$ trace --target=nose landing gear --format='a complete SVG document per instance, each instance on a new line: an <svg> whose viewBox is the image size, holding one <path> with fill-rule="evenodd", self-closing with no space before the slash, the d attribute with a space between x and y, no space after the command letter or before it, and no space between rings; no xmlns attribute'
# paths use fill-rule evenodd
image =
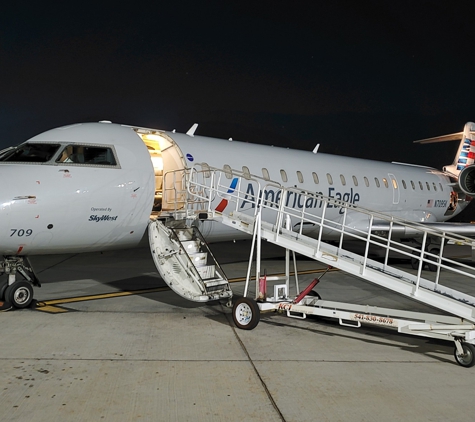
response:
<svg viewBox="0 0 475 422"><path fill-rule="evenodd" d="M8 286L5 292L5 302L10 303L14 307L19 309L28 307L31 303L33 299L33 288L30 282L23 280L19 280L21 281L16 281L11 285Z"/></svg>
<svg viewBox="0 0 475 422"><path fill-rule="evenodd" d="M0 309L7 308L9 304L15 308L24 308L29 307L33 299L33 286L37 286L40 287L41 285L32 268L31 265L26 257L4 257L4 260L0 264L0 270L2 275L4 274L8 275L8 279L0 283L0 299L3 303ZM16 277L17 273L21 274L24 280L17 280Z"/></svg>

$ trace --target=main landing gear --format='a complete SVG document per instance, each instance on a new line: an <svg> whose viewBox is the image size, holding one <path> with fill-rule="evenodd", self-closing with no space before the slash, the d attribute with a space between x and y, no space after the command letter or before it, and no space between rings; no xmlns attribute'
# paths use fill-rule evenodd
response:
<svg viewBox="0 0 475 422"><path fill-rule="evenodd" d="M437 258L431 256L427 258L429 262L424 262L423 268L427 265L428 269L432 272L436 272L437 270L437 266L436 264L432 264L430 261L437 262ZM418 257L411 257L411 265L413 269L418 270L419 266L419 253L417 253ZM440 249L438 248L433 248L428 251L428 252L436 256L440 254Z"/></svg>
<svg viewBox="0 0 475 422"><path fill-rule="evenodd" d="M0 301L5 302L1 305L7 309L9 304L15 308L24 308L29 307L33 299L33 286L37 286L40 287L41 285L32 268L31 265L26 257L4 257L4 260L0 264L0 275L7 275L7 279L0 281ZM24 280L16 280L17 273L21 274Z"/></svg>

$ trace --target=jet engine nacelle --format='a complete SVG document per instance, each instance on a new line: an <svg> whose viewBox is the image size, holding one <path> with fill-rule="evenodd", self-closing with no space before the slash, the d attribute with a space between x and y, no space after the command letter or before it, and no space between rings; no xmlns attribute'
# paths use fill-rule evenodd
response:
<svg viewBox="0 0 475 422"><path fill-rule="evenodd" d="M475 164L464 168L459 175L459 184L461 191L467 195L471 196L475 196Z"/></svg>

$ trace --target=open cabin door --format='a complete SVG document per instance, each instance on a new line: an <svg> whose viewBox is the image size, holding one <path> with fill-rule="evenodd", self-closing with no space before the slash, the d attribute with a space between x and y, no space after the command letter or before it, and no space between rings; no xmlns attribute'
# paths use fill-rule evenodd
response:
<svg viewBox="0 0 475 422"><path fill-rule="evenodd" d="M137 133L145 144L150 154L155 176L155 195L153 211L163 211L179 210L183 208L186 200L185 171L186 164L182 152L173 140L163 132L146 129L136 129Z"/></svg>
<svg viewBox="0 0 475 422"><path fill-rule="evenodd" d="M228 299L232 298L232 292L227 279L223 271L209 249L202 235L196 227L166 227L159 219L149 222L149 241L153 259L158 271L163 279L173 291L186 299L197 302L205 302L213 300Z"/></svg>
<svg viewBox="0 0 475 422"><path fill-rule="evenodd" d="M164 166L163 191L162 210L167 211L176 211L184 208L186 200L186 189L185 166L185 162L180 149L174 144L162 149L162 154Z"/></svg>

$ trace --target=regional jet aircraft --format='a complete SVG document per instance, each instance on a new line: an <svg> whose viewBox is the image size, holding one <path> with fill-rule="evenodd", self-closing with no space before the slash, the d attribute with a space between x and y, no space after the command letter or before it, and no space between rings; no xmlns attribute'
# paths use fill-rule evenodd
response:
<svg viewBox="0 0 475 422"><path fill-rule="evenodd" d="M33 296L33 285L40 285L27 259L32 255L100 251L137 246L143 237L151 219L173 219L176 211L185 206L184 198L177 196L177 186L182 186L194 165L199 163L202 169L221 168L228 180L230 193L234 191L238 179L233 171L239 170L239 183L245 186L246 195L241 199L240 210L251 212L256 203L250 200L258 194L250 180L255 175L285 187L296 187L304 192L312 192L349 204L467 235L475 235L473 225L456 225L446 222L465 208L475 193L475 123L467 123L462 133L422 141L433 142L459 139L460 143L454 162L440 171L432 168L398 163L388 163L204 137L195 136L196 124L185 134L104 122L76 124L47 131L19 145L0 152L0 173L4 182L0 194L0 253L3 257L0 270L9 277L0 283L0 298L19 308L30 306ZM243 234L231 228L203 218L200 224L201 231L208 241L236 239ZM316 198L310 201L296 194L285 198L296 208L306 207L317 215L322 212L321 202ZM326 217L340 219L343 209L335 204L328 206ZM267 200L279 201L278 193L268 190L264 194ZM227 201L217 198L215 206L217 211L224 211ZM367 226L368 222L355 220L350 223L357 227ZM19 272L25 279L16 279Z"/></svg>

